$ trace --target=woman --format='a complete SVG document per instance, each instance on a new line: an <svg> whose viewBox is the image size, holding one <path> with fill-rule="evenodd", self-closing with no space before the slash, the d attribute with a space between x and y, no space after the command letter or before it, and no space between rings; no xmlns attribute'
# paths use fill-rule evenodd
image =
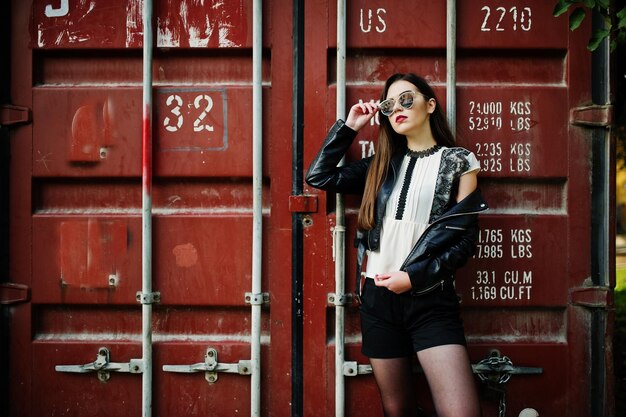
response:
<svg viewBox="0 0 626 417"><path fill-rule="evenodd" d="M471 151L454 146L454 139L432 89L425 80L413 74L394 74L386 81L380 104L362 103L352 106L346 121L336 121L307 172L307 184L331 192L364 194L358 216L358 260L357 275L361 276L363 256L367 252L363 289L356 287L362 301L360 309L363 353L369 357L382 400L384 412L387 417L419 415L412 378L412 358L416 354L429 384L438 417L475 417L481 414L465 343L464 332L454 285L454 272L474 253L478 227L478 212L488 209L477 188L478 161ZM379 138L374 156L339 167L338 163L361 128L377 113L381 112Z"/></svg>

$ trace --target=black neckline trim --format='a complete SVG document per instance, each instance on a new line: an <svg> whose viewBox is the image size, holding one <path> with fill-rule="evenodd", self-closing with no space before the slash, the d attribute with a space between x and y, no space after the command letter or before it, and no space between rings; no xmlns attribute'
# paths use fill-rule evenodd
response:
<svg viewBox="0 0 626 417"><path fill-rule="evenodd" d="M424 150L418 151L414 151L408 148L407 147L406 155L413 158L422 158L430 156L437 152L442 146L438 144Z"/></svg>

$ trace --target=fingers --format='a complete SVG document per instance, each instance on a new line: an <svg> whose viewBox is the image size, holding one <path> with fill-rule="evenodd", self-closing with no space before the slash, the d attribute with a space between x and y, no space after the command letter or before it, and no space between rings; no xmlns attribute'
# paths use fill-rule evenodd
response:
<svg viewBox="0 0 626 417"><path fill-rule="evenodd" d="M411 289L411 284L409 276L406 272L392 272L394 273L377 274L374 279L375 285L381 287L385 287L389 290L395 293L399 294L407 291Z"/></svg>
<svg viewBox="0 0 626 417"><path fill-rule="evenodd" d="M371 118L375 115L378 110L378 103L372 101L368 102L362 102L354 104L350 109L350 111L346 120L346 124L352 129L357 131L361 129L365 124L369 122Z"/></svg>
<svg viewBox="0 0 626 417"><path fill-rule="evenodd" d="M388 287L389 283L388 280L393 276L390 274L377 274L374 279L374 282L376 286Z"/></svg>
<svg viewBox="0 0 626 417"><path fill-rule="evenodd" d="M365 115L369 115L373 116L378 109L378 103L374 102L375 101L371 101L369 102L361 102L356 104L351 108L357 110L358 108L361 112L361 113Z"/></svg>

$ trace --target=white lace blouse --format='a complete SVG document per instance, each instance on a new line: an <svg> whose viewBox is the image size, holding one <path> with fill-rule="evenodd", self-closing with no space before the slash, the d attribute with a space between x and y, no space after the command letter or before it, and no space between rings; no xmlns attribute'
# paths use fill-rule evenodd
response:
<svg viewBox="0 0 626 417"><path fill-rule="evenodd" d="M428 226L443 154L450 148L440 147L434 153L415 156L405 155L401 165L399 175L387 203L381 233L379 251L367 251L366 277L373 278L378 274L398 271L411 250L421 235ZM464 149L465 169L460 175L480 170L480 165L475 155Z"/></svg>

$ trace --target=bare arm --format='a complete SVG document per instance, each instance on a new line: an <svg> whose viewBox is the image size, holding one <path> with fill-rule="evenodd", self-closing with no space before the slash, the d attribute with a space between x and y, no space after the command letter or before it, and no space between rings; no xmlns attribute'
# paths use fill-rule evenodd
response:
<svg viewBox="0 0 626 417"><path fill-rule="evenodd" d="M474 171L461 176L459 181L459 185L458 192L456 198L457 203L462 200L474 191L477 187L477 171Z"/></svg>

